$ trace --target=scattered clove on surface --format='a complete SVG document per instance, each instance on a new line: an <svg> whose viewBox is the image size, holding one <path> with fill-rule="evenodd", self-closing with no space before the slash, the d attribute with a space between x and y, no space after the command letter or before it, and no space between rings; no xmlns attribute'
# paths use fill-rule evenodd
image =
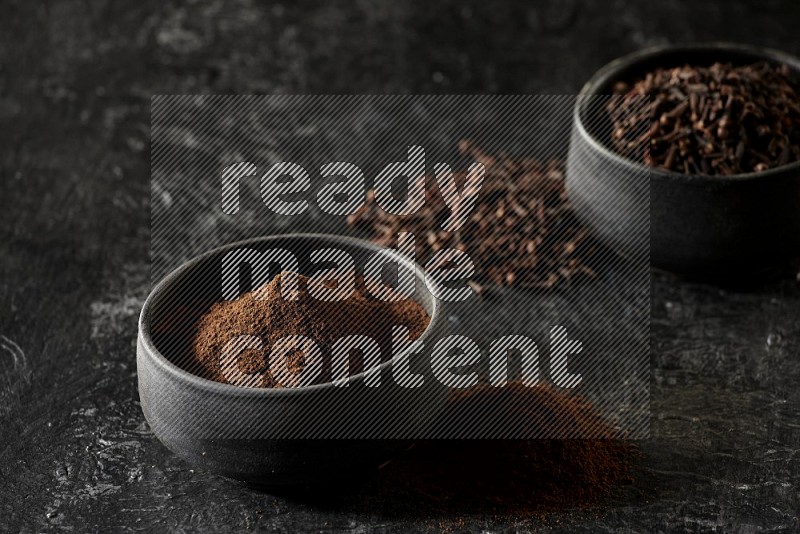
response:
<svg viewBox="0 0 800 534"><path fill-rule="evenodd" d="M454 248L466 252L475 264L477 275L469 284L481 296L491 287L510 286L525 288L550 288L573 279L596 276L588 261L596 246L589 233L577 220L568 205L564 184L564 163L560 161L541 162L530 158L513 158L507 155L489 155L468 141L459 143L460 151L486 167L486 175L474 209L465 225L455 231L441 231L440 223L449 213L433 176L425 176L426 203L422 209L409 216L399 216L387 213L378 207L373 195L368 194L365 206L348 218L348 224L368 229L372 241L392 247L398 232L412 232L417 238L417 260L424 264L435 252L444 248ZM463 188L466 173L456 173L456 183Z"/></svg>

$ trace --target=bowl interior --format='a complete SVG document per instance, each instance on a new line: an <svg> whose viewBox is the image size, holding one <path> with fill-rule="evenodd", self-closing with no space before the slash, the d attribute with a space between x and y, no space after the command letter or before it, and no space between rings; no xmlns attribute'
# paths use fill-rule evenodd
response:
<svg viewBox="0 0 800 534"><path fill-rule="evenodd" d="M297 258L299 274L312 275L320 269L320 265L312 263L309 256L314 250L333 248L347 252L353 259L356 273L363 274L365 264L373 254L384 249L368 242L345 237L307 234L295 234L257 239L233 244L215 250L188 262L169 275L154 289L143 310L141 326L141 333L145 338L149 338L158 354L171 364L200 378L207 378L202 368L196 361L192 353L191 344L196 332L195 326L199 318L209 310L212 304L223 300L222 263L226 254L233 250L249 249L261 252L271 249L279 248L290 252ZM399 269L414 271L416 290L412 298L422 306L431 318L423 337L429 332L439 313L437 301L426 287L422 268L407 260L398 261ZM240 295L252 289L252 270L245 265L240 270ZM384 272L384 282L393 283L396 279L397 272L387 268ZM282 266L272 263L269 270L270 279L280 273Z"/></svg>
<svg viewBox="0 0 800 534"><path fill-rule="evenodd" d="M694 66L709 66L716 62L731 63L738 66L763 61L778 65L784 64L800 76L800 59L778 51L747 46L721 43L713 44L660 47L641 51L616 60L602 68L586 83L582 90L577 109L577 117L589 135L610 152L620 155L610 144L611 122L605 107L607 100L603 98L592 97L592 95L614 95L613 85L621 81L630 83L642 78L648 73L659 68L672 68L688 64ZM641 160L634 155L624 154L628 159Z"/></svg>

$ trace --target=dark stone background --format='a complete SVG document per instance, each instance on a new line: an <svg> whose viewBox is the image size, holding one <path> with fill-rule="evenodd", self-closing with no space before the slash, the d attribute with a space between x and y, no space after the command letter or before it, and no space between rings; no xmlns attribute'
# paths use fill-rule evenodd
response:
<svg viewBox="0 0 800 534"><path fill-rule="evenodd" d="M799 530L800 438L800 288L796 279L762 284L750 291L727 290L653 276L652 439L643 442L634 485L602 511L564 513L543 522L481 518L415 518L413 501L404 517L387 517L348 507L331 507L255 492L189 467L163 448L147 429L137 401L134 347L137 314L149 288L149 97L155 93L527 93L574 93L594 70L612 58L650 44L717 39L769 45L799 54L800 4L796 0L749 2L743 0L580 3L558 0L526 4L471 1L258 3L241 2L37 2L5 1L0 7L0 430L0 530L179 530L226 531L230 529L389 531L456 529L681 530Z"/></svg>

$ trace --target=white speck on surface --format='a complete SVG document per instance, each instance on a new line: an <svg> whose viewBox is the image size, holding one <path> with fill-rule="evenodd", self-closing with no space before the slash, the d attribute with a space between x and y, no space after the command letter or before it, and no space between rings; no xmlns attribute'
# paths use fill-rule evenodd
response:
<svg viewBox="0 0 800 534"><path fill-rule="evenodd" d="M782 337L780 333L776 332L770 332L767 337L766 341L767 347L772 347L778 345L782 342Z"/></svg>

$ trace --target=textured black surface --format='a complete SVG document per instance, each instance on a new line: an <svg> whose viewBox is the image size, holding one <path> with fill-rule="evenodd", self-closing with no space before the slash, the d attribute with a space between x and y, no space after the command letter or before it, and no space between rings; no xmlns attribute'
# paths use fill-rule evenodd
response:
<svg viewBox="0 0 800 534"><path fill-rule="evenodd" d="M467 517L417 518L411 501L404 516L387 515L353 506L331 506L255 492L186 466L161 446L147 430L137 401L134 348L137 314L149 287L148 239L149 235L149 99L152 93L227 92L373 92L458 93L575 92L596 68L618 55L652 43L722 39L769 45L799 53L800 2L678 1L591 4L554 0L533 5L472 2L357 3L354 7L319 1L305 4L207 3L3 2L0 19L0 421L0 530L189 530L406 530L538 528L664 530L685 529L798 530L800 471L800 287L794 278L740 292L684 283L655 274L653 296L652 439L643 443L634 485L602 511L564 513L544 522Z"/></svg>

